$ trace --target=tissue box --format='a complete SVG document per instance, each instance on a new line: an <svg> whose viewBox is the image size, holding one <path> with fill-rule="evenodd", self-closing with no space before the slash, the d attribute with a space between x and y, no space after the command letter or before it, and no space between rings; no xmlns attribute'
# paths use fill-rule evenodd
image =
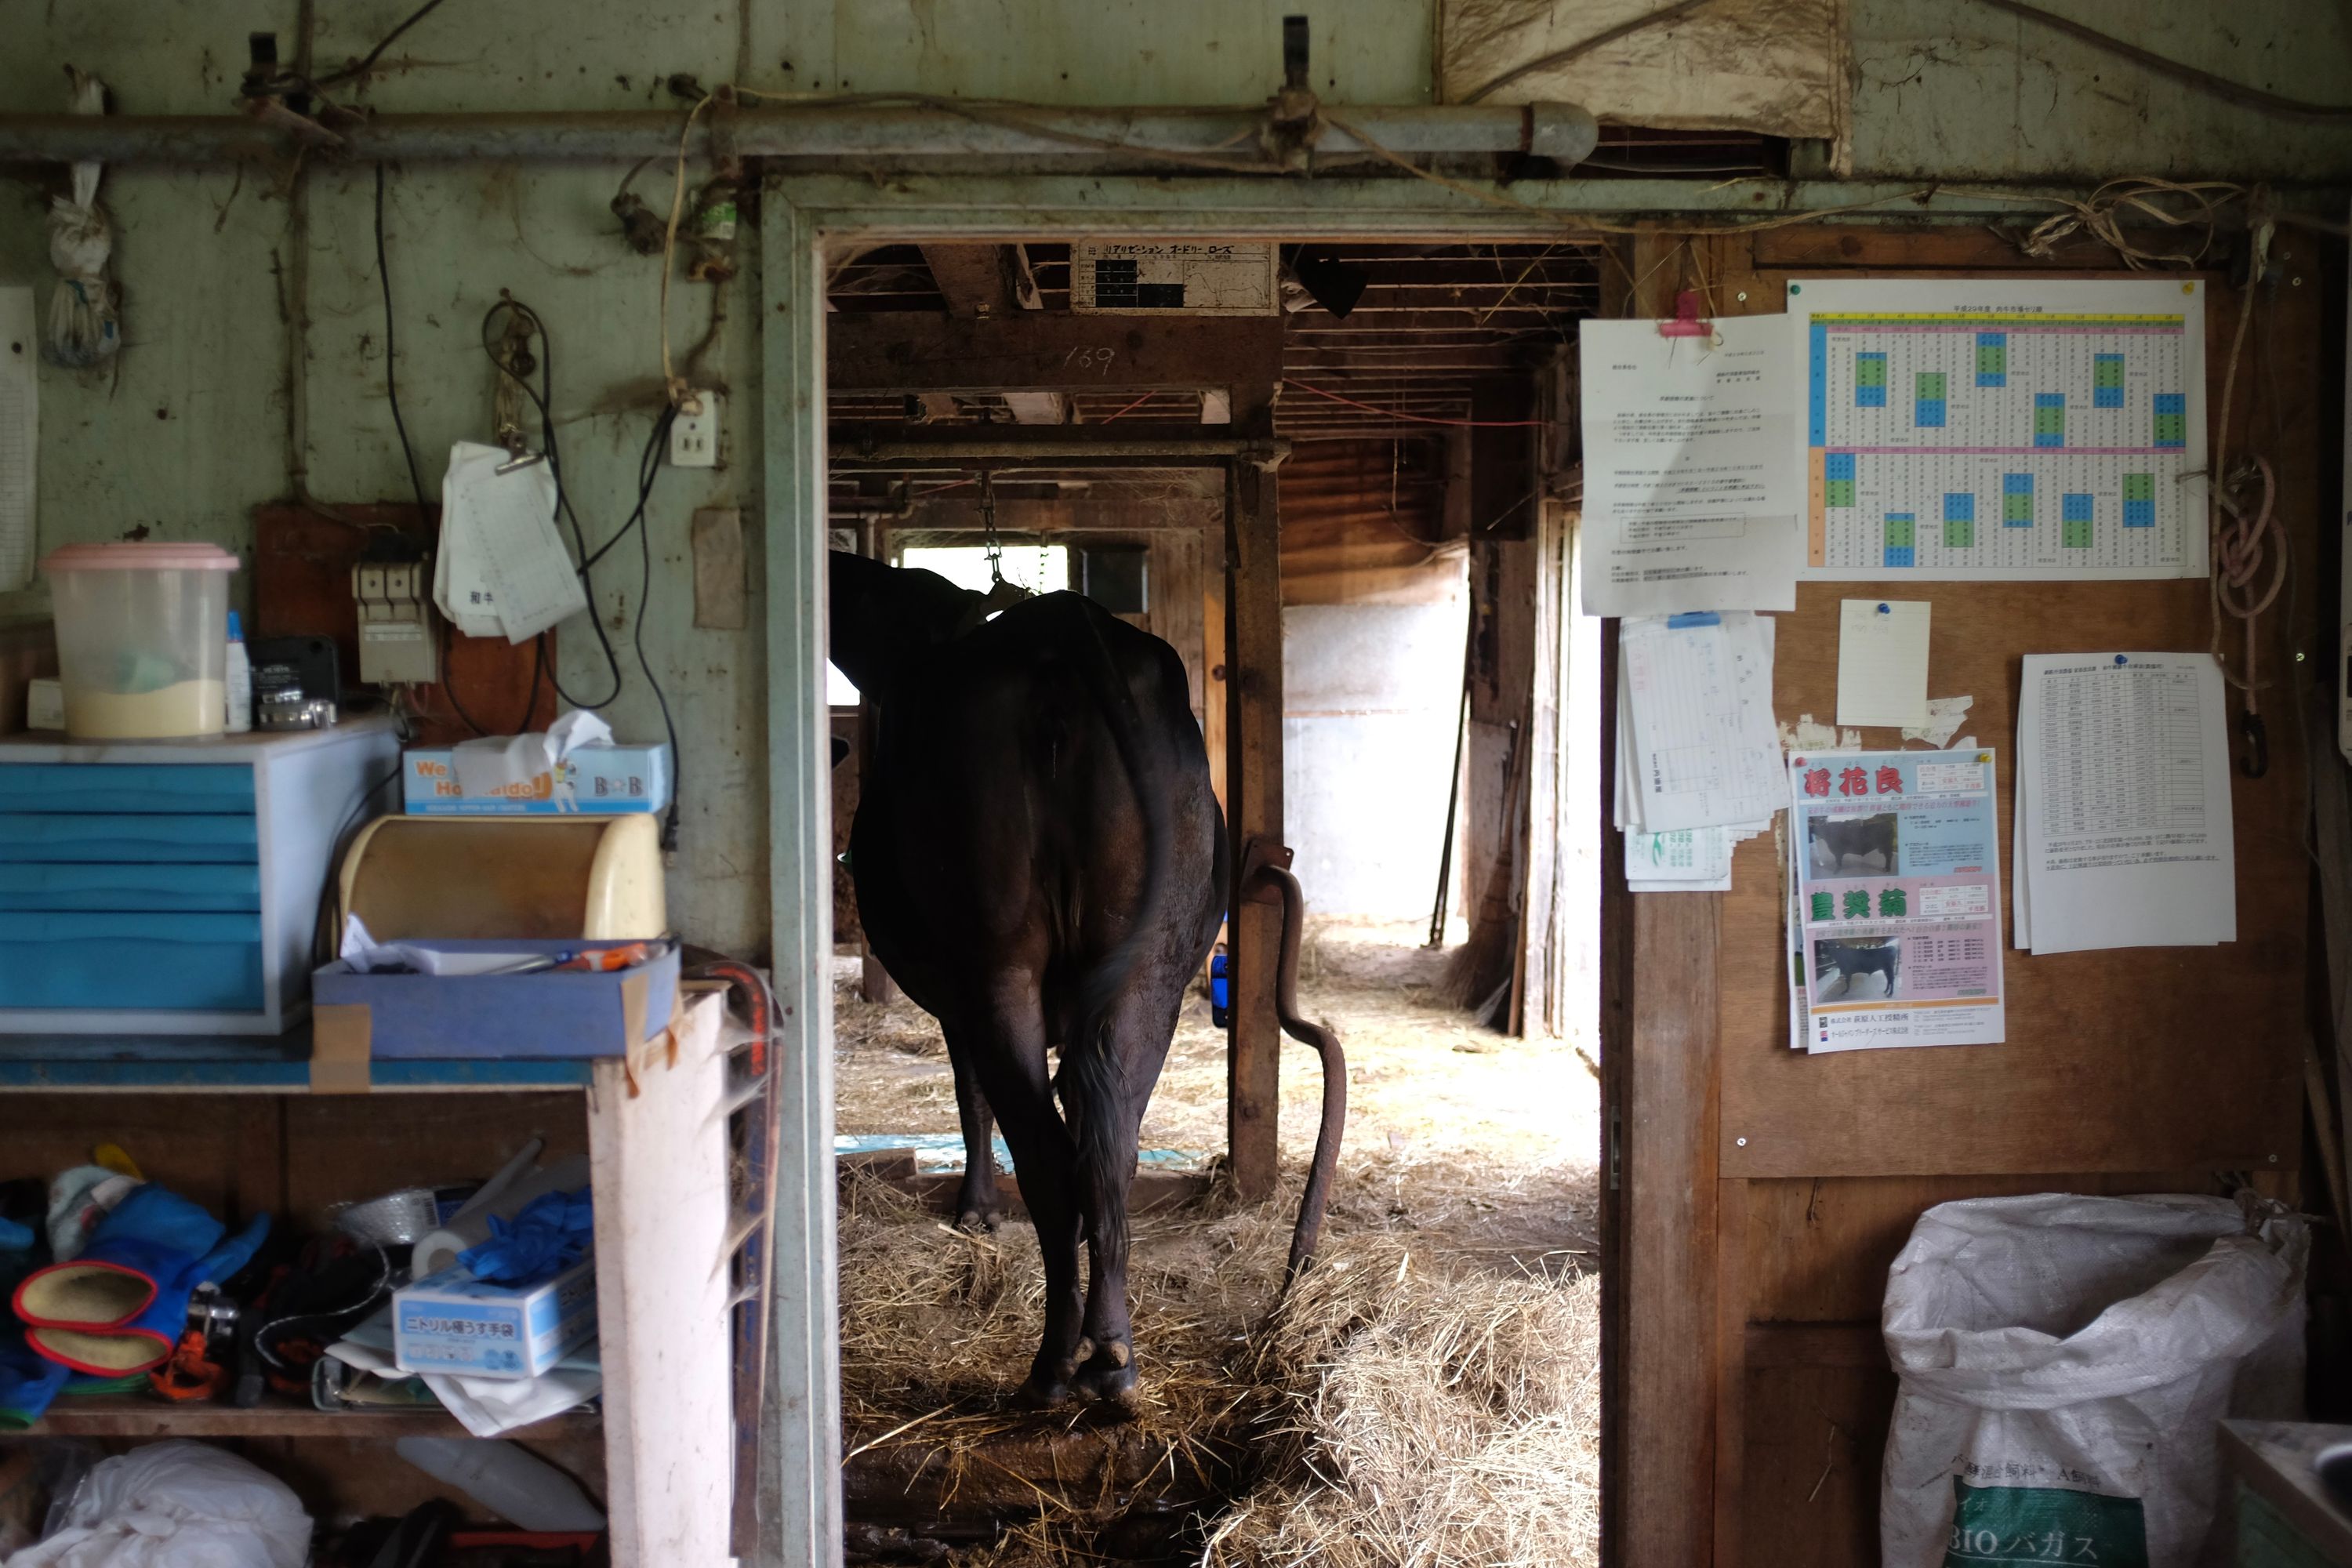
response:
<svg viewBox="0 0 2352 1568"><path fill-rule="evenodd" d="M551 768L488 795L467 796L457 781L450 748L414 748L404 753L403 770L404 806L408 815L505 815L617 814L661 811L668 805L671 782L667 747L600 743L577 746Z"/></svg>
<svg viewBox="0 0 2352 1568"><path fill-rule="evenodd" d="M594 1335L598 1323L593 1253L550 1279L530 1286L506 1286L478 1280L461 1266L455 1265L398 1290L394 1299L394 1348L396 1365L404 1373L444 1373L496 1379L526 1379L542 1374Z"/></svg>
<svg viewBox="0 0 2352 1568"><path fill-rule="evenodd" d="M357 973L342 959L314 971L312 984L314 1052L323 1057L445 1058L588 1058L625 1056L641 1041L656 1037L670 1025L677 1004L681 958L674 942L635 968L592 973L543 970L520 973L448 974ZM618 941L521 939L412 941L404 945L446 952L555 955L627 945Z"/></svg>

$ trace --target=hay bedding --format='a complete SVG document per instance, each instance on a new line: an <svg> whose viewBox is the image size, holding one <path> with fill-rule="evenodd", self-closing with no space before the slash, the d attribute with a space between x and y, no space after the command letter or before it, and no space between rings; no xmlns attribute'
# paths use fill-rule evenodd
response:
<svg viewBox="0 0 2352 1568"><path fill-rule="evenodd" d="M1437 998L1443 957L1403 950L1385 930L1324 928L1312 946L1305 1005L1339 1025L1349 1052L1354 1108L1320 1261L1270 1322L1297 1187L1267 1208L1216 1198L1188 1212L1138 1218L1129 1281L1145 1384L1132 1432L1164 1454L1171 1493L1231 1499L1202 1512L1181 1559L1221 1568L1447 1568L1511 1564L1561 1568L1597 1561L1598 1287L1589 1275L1598 1100L1589 1071L1569 1047L1509 1040L1472 1027ZM1033 1234L1017 1221L989 1237L960 1236L881 1184L852 1176L842 1192L840 1273L845 1449L930 1456L948 1468L985 1466L988 1440L1034 1423L1091 1420L1072 1411L1026 1415L1008 1403L1034 1352L1043 1286ZM844 997L839 1119L844 1131L952 1131L953 1100L935 1029L906 1005L874 1009ZM1223 1140L1223 1042L1201 1009L1184 1021L1146 1127L1146 1144L1211 1148ZM971 1568L1120 1561L1087 1510L1040 1495L1039 1512L992 1545L954 1554ZM1317 1089L1310 1058L1286 1059L1285 1156L1303 1167Z"/></svg>

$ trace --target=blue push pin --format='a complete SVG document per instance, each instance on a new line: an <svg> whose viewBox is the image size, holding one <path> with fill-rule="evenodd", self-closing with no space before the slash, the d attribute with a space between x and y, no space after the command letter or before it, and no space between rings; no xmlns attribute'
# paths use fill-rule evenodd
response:
<svg viewBox="0 0 2352 1568"><path fill-rule="evenodd" d="M2126 656L2118 653L2115 658L2114 662L2118 667L2126 665L2127 661Z"/></svg>
<svg viewBox="0 0 2352 1568"><path fill-rule="evenodd" d="M1884 615L1891 615L1891 606L1885 603L1882 603L1877 605L1877 613Z"/></svg>

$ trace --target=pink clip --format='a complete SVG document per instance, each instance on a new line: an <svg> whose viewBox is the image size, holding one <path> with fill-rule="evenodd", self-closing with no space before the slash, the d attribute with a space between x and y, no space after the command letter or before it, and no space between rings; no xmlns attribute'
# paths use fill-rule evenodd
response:
<svg viewBox="0 0 2352 1568"><path fill-rule="evenodd" d="M1660 322L1657 327L1658 335L1668 338L1710 338L1715 334L1712 322L1698 319L1699 296L1696 290L1679 291L1676 299L1675 316L1673 320Z"/></svg>

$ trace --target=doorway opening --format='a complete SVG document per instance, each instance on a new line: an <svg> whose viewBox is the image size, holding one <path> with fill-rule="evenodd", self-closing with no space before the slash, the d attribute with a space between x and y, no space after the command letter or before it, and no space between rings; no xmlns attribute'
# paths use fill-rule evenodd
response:
<svg viewBox="0 0 2352 1568"><path fill-rule="evenodd" d="M1573 321L1593 308L1596 258L1570 245L1204 240L1226 253L1262 245L1278 296L1261 316L1106 315L1078 309L1087 256L1071 236L1017 243L906 240L847 247L826 258L831 544L984 592L999 570L1032 591L1077 591L1177 650L1222 799L1247 767L1278 769L1281 832L1312 911L1299 964L1302 1010L1339 1029L1349 1059L1348 1136L1318 1260L1273 1316L1319 1090L1312 1055L1285 1052L1271 1200L1239 1180L1234 1046L1206 967L1186 997L1141 1130L1130 1288L1144 1394L1133 1408L1019 1412L1009 1400L1034 1347L1043 1287L1034 1243L1017 1210L992 1233L953 1228L964 1147L943 1038L861 943L853 877L836 864L833 984L845 1505L851 1561L1257 1562L1316 1547L1335 1562L1380 1561L1383 1542L1445 1539L1466 1559L1596 1561L1599 1429L1597 1021L1591 1015L1599 811L1586 809L1579 692L1598 677L1573 631L1574 516L1559 427ZM1280 457L1265 489L1281 519L1276 638L1237 649L1234 452L1262 434ZM845 847L877 721L834 689L835 851ZM1252 751L1232 727L1237 681L1278 691L1272 749ZM1303 255L1364 284L1339 314L1297 283Z"/></svg>

